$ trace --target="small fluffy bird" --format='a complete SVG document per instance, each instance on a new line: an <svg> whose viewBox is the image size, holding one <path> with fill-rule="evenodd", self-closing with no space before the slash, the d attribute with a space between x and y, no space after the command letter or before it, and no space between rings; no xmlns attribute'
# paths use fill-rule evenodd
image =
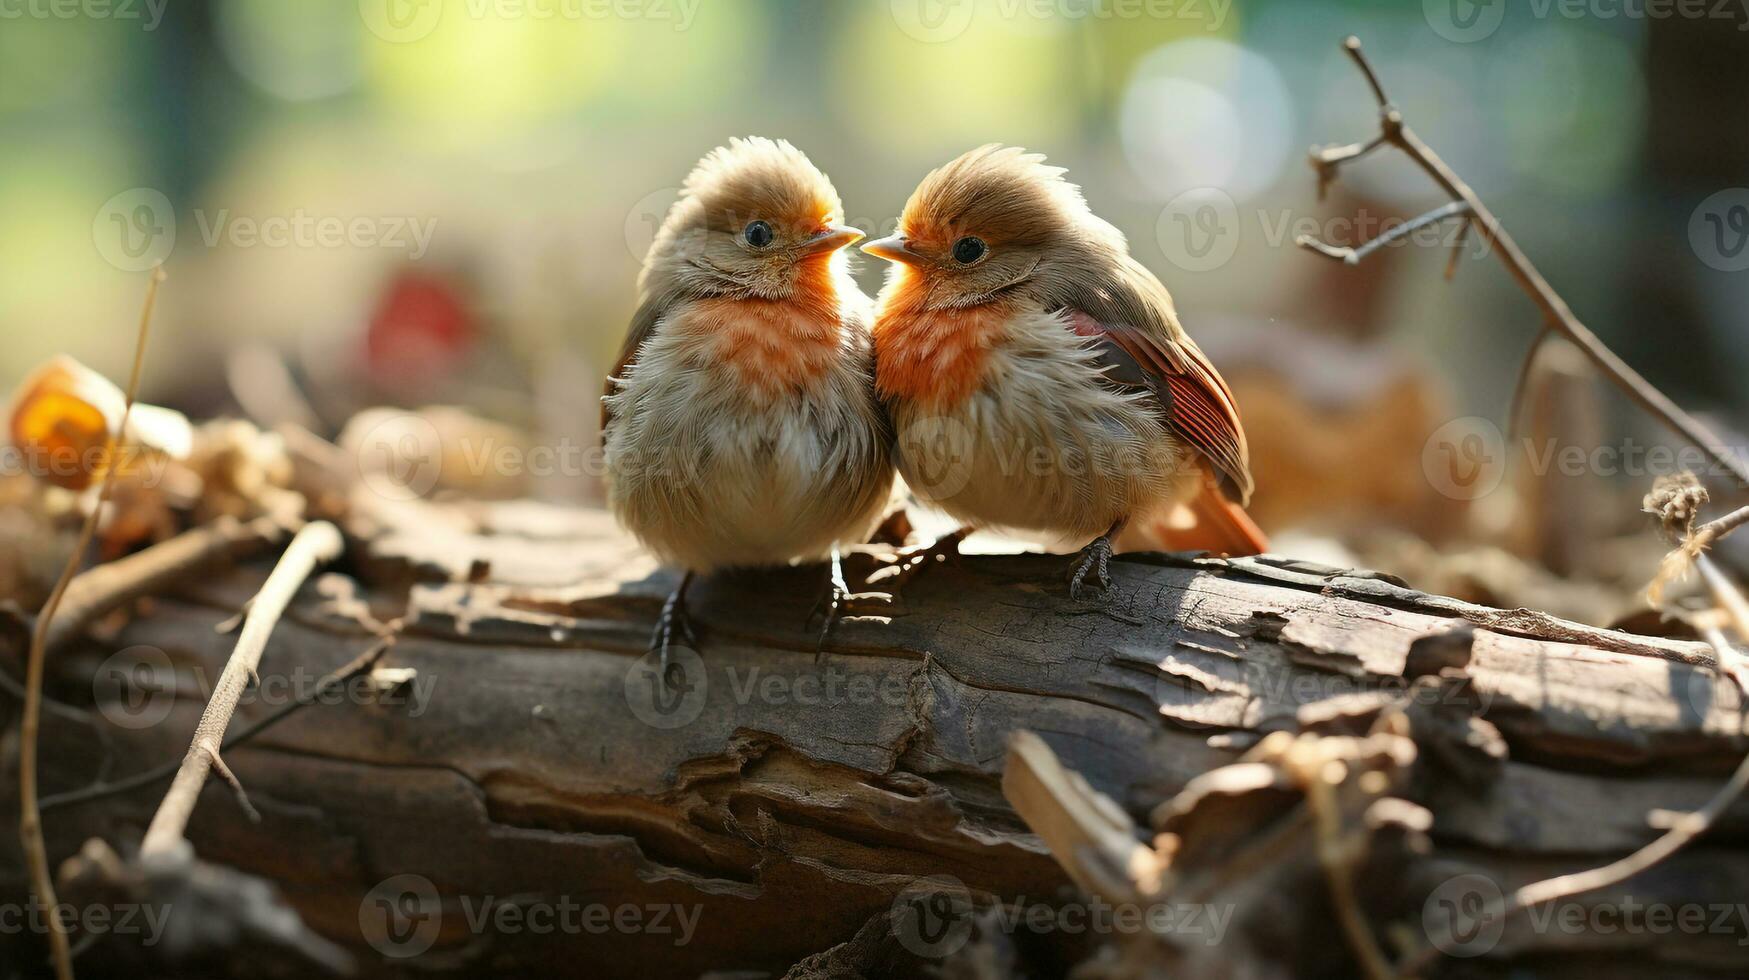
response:
<svg viewBox="0 0 1749 980"><path fill-rule="evenodd" d="M1105 589L1114 540L1128 526L1184 524L1193 516L1195 525L1159 543L1237 555L1265 551L1265 538L1241 508L1253 489L1246 441L1230 389L1178 322L1171 297L1158 279L1130 256L1123 234L1090 211L1079 189L1038 154L987 144L930 173L909 197L896 235L863 245L865 251L894 263L877 303L874 337L878 393L890 410L898 436L895 462L914 493L970 526L990 526L1091 540L1074 566L1069 589L1078 598L1089 574Z"/></svg>
<svg viewBox="0 0 1749 980"><path fill-rule="evenodd" d="M701 159L655 237L639 281L641 300L603 399L602 425L609 505L619 520L661 560L685 572L666 604L652 640L666 674L668 648L676 633L691 638L684 596L695 575L726 567L783 565L797 559L833 557L831 605L821 643L846 592L836 558L839 545L866 540L888 501L893 478L890 423L874 395L869 301L850 277L845 247L864 237L842 223L841 199L824 173L790 143L757 137L733 140Z"/></svg>

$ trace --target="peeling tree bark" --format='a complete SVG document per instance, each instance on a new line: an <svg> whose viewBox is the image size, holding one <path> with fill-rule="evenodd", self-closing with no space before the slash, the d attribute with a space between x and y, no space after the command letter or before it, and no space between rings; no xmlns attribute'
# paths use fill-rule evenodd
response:
<svg viewBox="0 0 1749 980"><path fill-rule="evenodd" d="M974 555L919 576L890 607L843 622L817 663L807 614L821 588L819 568L723 575L700 581L691 596L703 647L680 696L658 708L644 654L652 621L672 582L602 517L507 504L481 509L415 504L356 527L345 571L308 585L274 635L262 667L263 689L237 713L243 725L369 645L358 601L380 619L406 615L405 635L383 662L418 672L400 690L307 707L226 755L265 820L247 824L223 787L207 789L188 832L201 857L274 880L312 928L354 952L367 974L587 972L593 976L796 975L909 975L928 959L890 934L887 912L920 877L951 876L977 900L1029 905L1069 900L1070 878L1004 795L1002 772L1011 736L1026 729L1141 828L1198 777L1231 765L1270 731L1362 734L1392 711L1410 717L1420 761L1394 776L1393 793L1432 812L1430 861L1490 870L1513 882L1602 863L1653 838L1648 812L1698 807L1749 749L1735 690L1713 682L1705 645L1624 634L1423 595L1380 577L1266 559L1225 562L1139 554L1117 560L1110 604L1071 604L1061 557ZM263 561L149 605L112 639L76 647L54 665L51 694L85 705L111 652L140 644L164 650L178 667L179 691L162 724L110 730L108 752L90 730L58 716L48 719L48 794L140 771L179 755L233 641L217 632L262 581ZM1243 914L1212 960L1305 976L1353 970L1310 853L1241 876L1272 895L1216 890L1233 904L1268 911L1273 933ZM1510 935L1493 956L1434 968L1597 975L1658 962L1705 975L1740 975L1746 962L1734 936ZM1740 811L1643 889L1642 897L1736 903L1749 893L1744 813ZM471 922L487 900L516 906L673 905L698 918L684 944L672 918L664 931L535 932L532 920ZM368 943L360 912L376 885L416 874L437 898L427 951L401 960ZM163 792L162 786L53 809L45 820L56 861L93 836L131 845ZM1101 937L982 928L959 956L1051 976L1095 954ZM1204 820L1184 836L1186 866L1240 869L1226 858L1281 828L1255 798L1236 795L1227 839ZM1371 906L1387 917L1427 896L1427 880L1403 878ZM1283 942L1277 953L1231 944Z"/></svg>

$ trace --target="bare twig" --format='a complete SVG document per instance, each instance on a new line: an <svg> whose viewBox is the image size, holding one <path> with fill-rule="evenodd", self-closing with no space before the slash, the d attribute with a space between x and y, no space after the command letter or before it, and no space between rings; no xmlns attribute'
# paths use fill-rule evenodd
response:
<svg viewBox="0 0 1749 980"><path fill-rule="evenodd" d="M1739 652L1716 624L1700 625L1699 630L1702 637L1713 648L1719 672L1733 681L1748 702L1749 700L1749 659Z"/></svg>
<svg viewBox="0 0 1749 980"><path fill-rule="evenodd" d="M1456 216L1469 214L1469 205L1461 201L1454 201L1404 222L1395 225L1374 238L1357 247L1337 246L1326 243L1310 235L1300 235L1295 244L1331 259L1350 265L1357 265L1374 251L1392 244L1425 227Z"/></svg>
<svg viewBox="0 0 1749 980"><path fill-rule="evenodd" d="M1746 756L1727 783L1700 810L1676 816L1667 832L1646 846L1621 859L1601 867L1531 883L1517 889L1506 899L1492 902L1480 911L1471 925L1476 927L1542 904L1619 884L1665 860L1709 829L1749 786L1749 756ZM1417 976L1428 962L1438 954L1437 948L1426 947L1404 964L1401 975Z"/></svg>
<svg viewBox="0 0 1749 980"><path fill-rule="evenodd" d="M1453 243L1449 256L1445 274L1446 282L1454 281L1457 272L1471 233L1471 223L1467 218L1459 228L1457 236Z"/></svg>
<svg viewBox="0 0 1749 980"><path fill-rule="evenodd" d="M1511 275L1542 311L1549 326L1575 344L1605 375L1641 407L1732 474L1741 486L1749 487L1749 468L1709 429L1682 409L1617 355L1573 314L1570 308L1544 278L1477 195L1442 159L1405 124L1401 113L1391 104L1357 37L1346 38L1344 48L1368 82L1380 110L1381 140L1401 150L1423 169L1455 203L1467 205L1468 221L1496 253ZM1323 185L1343 163L1364 155L1364 151L1347 146L1312 152L1312 162Z"/></svg>
<svg viewBox="0 0 1749 980"><path fill-rule="evenodd" d="M20 730L20 838L27 860L33 890L44 909L52 911L57 906L38 806L37 761L45 668L50 626L88 548L113 486L118 439L126 429L137 394L158 286L166 279L160 265L151 271L136 335L136 347L125 397L122 415L105 440L104 469L97 499L82 528L80 537L34 626L26 670L25 691ZM48 914L51 953L58 980L71 980L73 975L70 946L60 916Z"/></svg>
<svg viewBox="0 0 1749 980"><path fill-rule="evenodd" d="M1709 545L1730 534L1745 524L1749 524L1749 507L1744 507L1715 520L1702 525L1696 529L1696 537L1704 540L1702 545Z"/></svg>
<svg viewBox="0 0 1749 980"><path fill-rule="evenodd" d="M1352 859L1342 831L1342 815L1334 787L1347 777L1348 770L1343 761L1325 753L1316 742L1300 742L1293 745L1283 760L1283 766L1303 788L1316 830L1318 859L1325 873L1339 922L1351 948L1369 980L1391 980L1395 974L1360 906L1354 887Z"/></svg>
<svg viewBox="0 0 1749 980"><path fill-rule="evenodd" d="M1749 602L1740 591L1706 554L1700 552L1694 559L1696 567L1718 604L1740 637L1749 639Z"/></svg>
<svg viewBox="0 0 1749 980"><path fill-rule="evenodd" d="M1729 781L1698 812L1676 815L1663 835L1635 852L1605 866L1528 884L1517 889L1512 895L1483 908L1473 924L1478 926L1541 904L1615 885L1658 864L1707 831L1749 786L1749 756L1744 758ZM1696 537L1693 527L1698 507L1706 501L1706 491L1691 474L1661 479L1646 499L1646 511L1655 514L1667 536L1686 542L1674 555L1687 552ZM1749 626L1749 602L1702 553L1691 553L1727 615L1741 630ZM1742 660L1715 625L1702 628L1716 654L1719 670L1745 690ZM1404 975L1416 974L1437 951L1425 948L1405 966Z"/></svg>
<svg viewBox="0 0 1749 980"><path fill-rule="evenodd" d="M107 613L145 595L150 595L185 579L189 574L221 560L238 557L263 544L274 542L286 534L284 527L265 517L245 523L224 515L209 524L193 528L132 555L96 567L78 575L67 588L60 611L46 633L47 650L56 650Z"/></svg>
<svg viewBox="0 0 1749 980"><path fill-rule="evenodd" d="M338 557L344 545L339 531L327 521L313 522L298 532L253 601L240 636L198 724L193 741L165 797L148 828L141 846L142 857L165 853L178 846L248 677L254 674L272 630L301 585L318 564Z"/></svg>
<svg viewBox="0 0 1749 980"><path fill-rule="evenodd" d="M1554 330L1546 325L1532 341L1525 353L1515 380L1507 418L1507 446L1516 445L1522 427L1524 407L1539 356L1554 334Z"/></svg>
<svg viewBox="0 0 1749 980"><path fill-rule="evenodd" d="M341 685L370 669L395 642L396 634L389 631L357 657L319 679L310 695L281 706L270 714L226 736L220 748L222 753L242 744L303 708L316 703ZM40 805L43 811L112 796L157 783L175 774L181 766L181 760L175 760L112 783L102 782L79 789L42 798ZM398 629L398 624L391 624L390 629Z"/></svg>

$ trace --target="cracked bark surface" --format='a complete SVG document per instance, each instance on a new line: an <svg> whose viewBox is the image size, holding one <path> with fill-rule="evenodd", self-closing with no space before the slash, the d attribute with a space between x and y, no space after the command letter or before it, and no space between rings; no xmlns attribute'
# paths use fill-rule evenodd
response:
<svg viewBox="0 0 1749 980"><path fill-rule="evenodd" d="M1003 795L1002 772L1011 735L1026 729L1140 825L1196 777L1231 764L1269 731L1361 732L1389 708L1416 716L1422 760L1404 792L1432 812L1435 855L1518 880L1596 865L1653 838L1647 812L1698 807L1749 749L1735 689L1713 683L1704 644L1635 636L1423 595L1382 577L1271 559L1224 561L1120 555L1109 604L1069 602L1061 556L970 556L919 576L888 609L844 621L817 663L807 616L819 589L819 568L721 575L698 582L690 597L703 648L684 695L661 708L643 655L655 614L672 583L600 514L559 512L524 504L465 507L410 503L353 528L348 565L307 587L270 641L262 676L313 679L351 659L371 641L346 604L363 599L379 618L406 614L406 632L382 663L417 670L413 690L372 703L313 704L226 755L265 819L246 823L223 787L207 789L189 831L201 857L274 880L312 928L355 952L366 973L550 972L599 976L694 976L710 970L798 976L904 975L916 961L872 927L917 877L948 874L982 898L1045 903L1062 897L1071 880ZM214 632L258 587L267 565L251 563L145 608L112 639L86 643L53 664L51 694L89 705L94 674L113 651L142 644L164 650L179 669L177 700L163 724L109 732L110 777L125 776L179 755L233 638ZM481 901L552 903L560 900L699 908L695 935L508 931L469 922ZM443 911L431 949L407 961L384 956L362 936L359 906L376 884L407 873L429 880ZM1734 902L1749 891L1748 811L1740 810L1670 867L1664 892ZM90 837L136 841L163 787L58 809L45 821L56 861ZM59 745L43 777L48 794L96 780L105 750L88 729L51 717L44 735ZM1278 914L1331 952L1306 958L1304 976L1343 968L1341 945L1317 888ZM1666 962L1679 936L1644 936L1641 945L1555 936L1588 957ZM1089 952L1082 937L1023 937L1033 961L1068 965ZM1677 963L1699 972L1744 964L1723 941ZM1418 684L1449 664L1438 639L1459 628L1463 677ZM271 709L256 697L239 712L239 725ZM1505 945L1533 966L1546 947ZM852 556L853 585L875 562Z"/></svg>

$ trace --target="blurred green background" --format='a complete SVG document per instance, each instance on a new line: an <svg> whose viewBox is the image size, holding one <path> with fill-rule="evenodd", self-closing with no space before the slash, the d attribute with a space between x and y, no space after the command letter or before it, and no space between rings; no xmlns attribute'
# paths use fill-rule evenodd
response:
<svg viewBox="0 0 1749 980"><path fill-rule="evenodd" d="M633 306L640 255L685 172L702 153L735 134L791 139L835 179L853 223L889 230L910 189L930 167L987 140L1023 144L1060 162L1173 291L1190 330L1214 352L1264 344L1275 323L1388 340L1449 375L1462 403L1497 416L1538 316L1493 260L1470 262L1446 285L1444 248L1411 244L1358 271L1320 261L1293 247L1295 233L1345 238L1344 218L1412 215L1442 201L1425 177L1390 154L1355 166L1330 201L1318 203L1306 148L1368 137L1377 130L1371 97L1337 43L1358 33L1411 122L1485 197L1582 317L1659 382L1699 409L1743 409L1749 281L1749 54L1742 16L1655 16L1616 4L1208 0L205 0L0 0L0 380L9 384L53 352L68 351L115 377L122 372L147 265L162 256L170 275L149 360L147 398L204 413L262 395L234 354L242 348L280 352L331 427L353 403L461 398L504 417L586 418ZM858 274L872 292L882 271L862 262Z"/></svg>

